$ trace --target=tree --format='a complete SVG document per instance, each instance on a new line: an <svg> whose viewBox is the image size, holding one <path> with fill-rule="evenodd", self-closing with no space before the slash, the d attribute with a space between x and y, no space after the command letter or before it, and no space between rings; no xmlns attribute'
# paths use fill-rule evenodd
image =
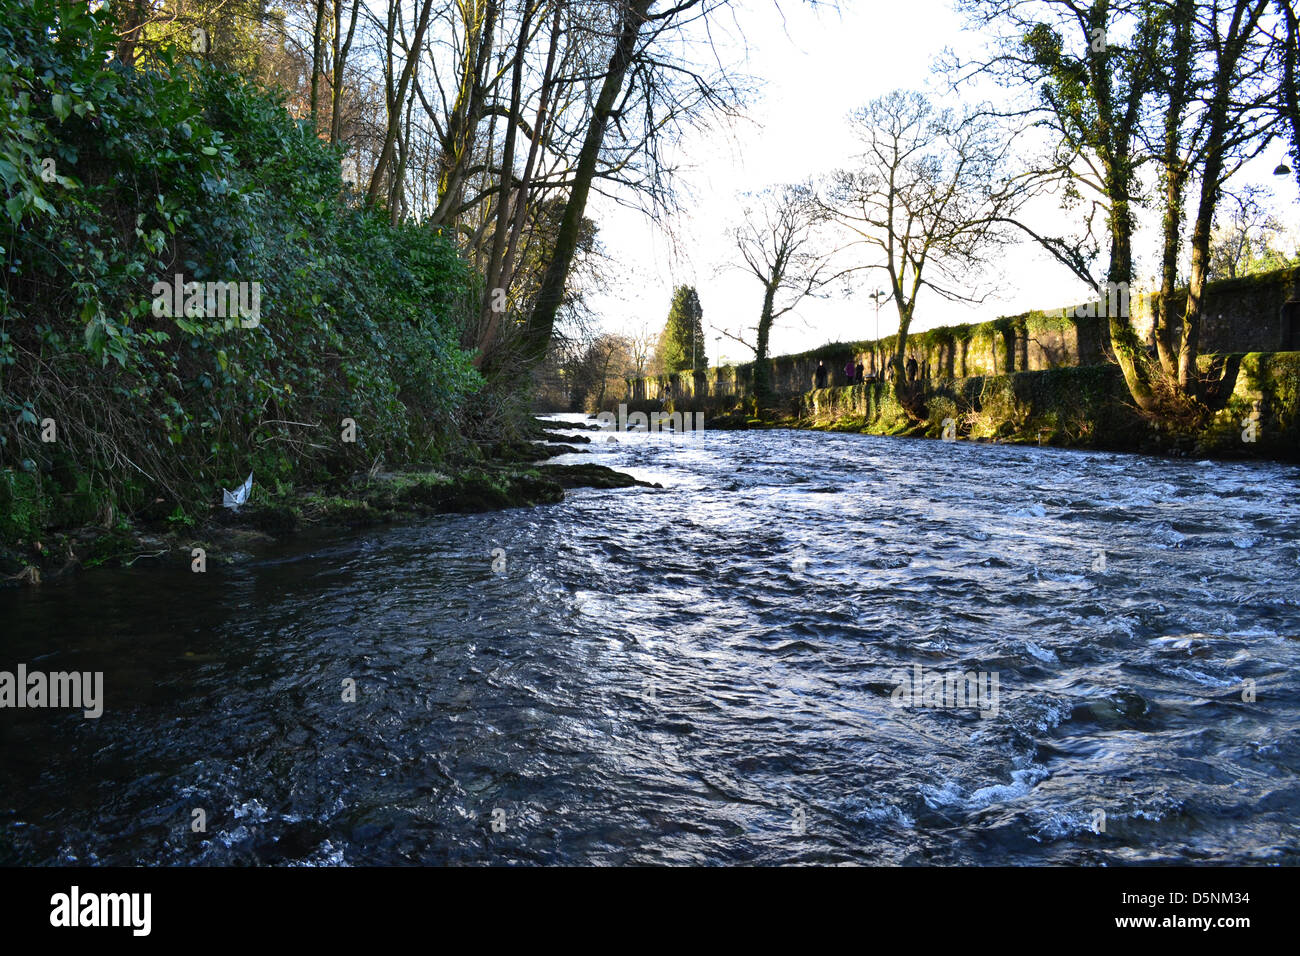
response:
<svg viewBox="0 0 1300 956"><path fill-rule="evenodd" d="M708 367L705 351L705 338L702 321L703 312L696 290L692 287L683 285L676 288L666 324L659 338L656 354L657 363L665 375L689 369L700 371Z"/></svg>
<svg viewBox="0 0 1300 956"><path fill-rule="evenodd" d="M1158 157L1161 168L1162 236L1161 274L1154 319L1154 332L1160 364L1170 370L1177 364L1172 344L1173 318L1170 313L1174 292L1177 286L1186 190L1193 166L1191 156L1203 138L1204 124L1188 122L1195 93L1194 51L1193 42L1195 11L1195 0L1174 0L1160 19L1170 47L1169 68L1160 81L1164 104L1163 128Z"/></svg>
<svg viewBox="0 0 1300 956"><path fill-rule="evenodd" d="M1005 223L1022 200L1022 194L1000 183L1009 140L1000 140L992 123L978 113L959 118L952 110L937 110L923 94L896 90L853 113L852 121L864 148L858 169L837 171L831 177L829 213L854 236L847 247L866 247L869 262L856 268L886 272L899 316L899 331L890 373L896 386L903 383L906 342L920 292L927 287L947 300L977 302L988 296L969 285L972 274L992 268L992 253L1008 241Z"/></svg>
<svg viewBox="0 0 1300 956"><path fill-rule="evenodd" d="M617 0L608 36L614 39L608 62L599 78L599 88L569 182L568 197L556 245L527 324L527 338L533 355L544 355L576 246L578 229L604 152L622 153L606 173L613 181L646 189L654 204L663 205L668 175L659 150L667 132L681 125L686 119L709 109L727 110L738 93L724 77L707 77L673 54L670 42L674 28L692 20L706 20L712 11L727 4L728 0L670 0L658 11L659 0ZM629 178L639 156L646 172L639 180Z"/></svg>
<svg viewBox="0 0 1300 956"><path fill-rule="evenodd" d="M740 267L759 281L764 289L754 345L731 333L723 333L754 350L754 395L761 411L773 398L769 350L770 333L774 322L792 311L807 297L817 295L824 286L843 275L832 268L833 249L821 241L820 230L828 215L809 184L792 184L767 189L757 194L748 194L741 223L733 229L732 235L742 263Z"/></svg>
<svg viewBox="0 0 1300 956"><path fill-rule="evenodd" d="M578 244L566 282L549 348L562 344L560 340L577 339L582 349L591 336L590 327L596 318L591 312L588 294L608 284L608 259L600 245L598 227L593 220L583 217ZM518 260L513 267L510 296L510 310L525 315L535 299L550 260L565 204L563 196L556 195L527 207ZM526 331L521 322L492 310L485 316L471 306L465 321L464 347L477 350L476 366L491 380L501 369L514 376L528 360L524 338ZM577 348L572 342L564 342L566 347Z"/></svg>
<svg viewBox="0 0 1300 956"><path fill-rule="evenodd" d="M653 355L656 349L658 338L649 324L643 321L632 335L628 336L630 365L630 370L632 377L641 378L646 375Z"/></svg>
<svg viewBox="0 0 1300 956"><path fill-rule="evenodd" d="M413 37L405 47L399 5L395 3L390 4L384 38L386 68L385 73L387 114L382 142L367 191L368 200L372 203L378 201L387 182L400 183L400 175L393 175L390 167L396 149L407 102L407 94L420 61L419 54L432 12L432 0L425 0L418 8ZM489 21L484 42L490 42L491 25L493 21ZM397 55L406 57L395 66L394 61Z"/></svg>
<svg viewBox="0 0 1300 956"><path fill-rule="evenodd" d="M1268 110L1277 91L1266 78L1270 71L1272 46L1259 26L1269 0L1215 0L1202 18L1207 60L1206 139L1199 166L1200 192L1191 238L1191 267L1186 305L1182 319L1177 368L1177 387L1182 397L1197 398L1197 364L1199 332L1204 290L1209 274L1211 231L1224 184L1238 167L1265 148L1277 116Z"/></svg>
<svg viewBox="0 0 1300 956"><path fill-rule="evenodd" d="M657 211L672 208L673 165L669 151L685 127L732 108L741 96L701 24L731 0L299 0L269 9L263 0L124 0L120 58L139 61L166 40L189 48L191 28L206 28L214 39L205 59L241 68L250 56L272 85L284 88L289 111L336 145L367 204L387 211L390 222L426 222L452 236L482 276L479 301L462 313L484 374L539 358L570 316L576 272L583 270L593 229L584 209L592 192Z"/></svg>
<svg viewBox="0 0 1300 956"><path fill-rule="evenodd" d="M1261 189L1249 187L1240 195L1232 197L1234 204L1230 220L1216 228L1211 241L1208 276L1210 280L1232 279L1251 274L1286 267L1300 251L1293 248L1291 257L1285 250L1282 222L1260 202Z"/></svg>
<svg viewBox="0 0 1300 956"><path fill-rule="evenodd" d="M1067 203L1087 202L1083 235L1045 236L1013 218L1013 222L1091 288L1122 291L1125 301L1134 275L1133 240L1136 179L1142 160L1139 132L1143 101L1163 65L1155 52L1152 25L1139 0L959 0L977 28L994 34L994 52L987 58L968 65L954 64L955 86L983 75L1026 93L1024 101L1003 111L1003 115L1046 129L1055 139L1053 151L1025 181L1061 184ZM1145 352L1129 321L1127 308L1110 308L1118 296L1102 294L1109 320L1112 346L1131 392L1143 408L1153 401L1150 383L1144 369ZM1109 248L1104 284L1093 274L1093 264L1103 243ZM1104 218L1104 237L1097 237L1097 216Z"/></svg>
<svg viewBox="0 0 1300 956"><path fill-rule="evenodd" d="M631 368L628 339L622 335L601 333L573 349L566 363L566 376L569 388L568 403L571 410L593 412L605 410L606 398L612 388L617 390L625 383Z"/></svg>
<svg viewBox="0 0 1300 956"><path fill-rule="evenodd" d="M1161 420L1199 422L1209 411L1199 398L1199 331L1214 217L1226 182L1250 158L1264 148L1286 111L1286 71L1275 64L1285 46L1264 19L1270 0L960 0L975 22L998 36L992 56L964 67L955 63L956 84L987 74L1027 94L1024 101L1003 111L1047 129L1057 139L1053 155L1031 172L1032 178L1060 183L1067 201L1090 200L1083 237L1044 237L1021 221L1013 221L1081 279L1097 289L1108 317L1111 345L1137 407ZM1125 307L1134 272L1134 212L1142 200L1140 171L1150 163L1158 169L1162 207L1161 291L1155 323L1156 357L1149 357ZM1191 275L1182 316L1168 313L1183 247L1184 201L1189 188L1196 189L1190 240ZM1096 280L1091 266L1101 248L1094 231L1096 215L1103 214L1109 255L1104 286ZM1269 77L1283 74L1282 89Z"/></svg>

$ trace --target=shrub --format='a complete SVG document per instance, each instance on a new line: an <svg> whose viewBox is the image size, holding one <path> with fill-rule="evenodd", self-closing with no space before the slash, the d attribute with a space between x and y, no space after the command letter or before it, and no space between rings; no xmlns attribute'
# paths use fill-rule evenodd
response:
<svg viewBox="0 0 1300 956"><path fill-rule="evenodd" d="M44 476L73 461L77 514L95 510L87 494L133 510L163 497L163 512L199 513L252 470L261 484L316 478L386 458L432 457L454 440L457 414L482 382L458 342L472 274L452 243L436 230L410 224L390 226L384 213L356 207L344 198L337 153L288 115L281 101L238 77L163 50L149 69L129 69L107 56L115 40L110 13L65 0L8 0L0 37L0 120L0 180L10 231L0 239L5 278L0 293L0 467L32 460ZM154 283L184 281L259 282L261 309L257 324L207 317L154 315ZM55 421L58 442L41 442L40 422ZM356 422L356 443L340 441L343 418Z"/></svg>

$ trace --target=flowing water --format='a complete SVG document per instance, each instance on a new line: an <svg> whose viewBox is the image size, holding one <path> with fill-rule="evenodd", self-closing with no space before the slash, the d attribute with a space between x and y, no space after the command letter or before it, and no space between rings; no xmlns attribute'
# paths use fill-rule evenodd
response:
<svg viewBox="0 0 1300 956"><path fill-rule="evenodd" d="M728 863L1001 864L1183 862L1300 863L1300 514L1298 468L788 431L596 436L591 457L665 486L659 489L573 490L560 505L430 520L294 541L287 549L228 568L94 571L65 586L0 593L0 669L104 671L104 715L94 720L66 710L0 710L0 863L324 864L477 863ZM924 696L930 678L972 673L983 693L976 699Z"/></svg>

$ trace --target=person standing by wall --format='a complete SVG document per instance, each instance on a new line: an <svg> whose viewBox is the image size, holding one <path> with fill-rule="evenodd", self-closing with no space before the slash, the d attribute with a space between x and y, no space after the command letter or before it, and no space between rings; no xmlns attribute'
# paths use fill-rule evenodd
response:
<svg viewBox="0 0 1300 956"><path fill-rule="evenodd" d="M824 360L819 360L815 375L815 388L822 389L827 386L828 374L828 370L825 365Z"/></svg>

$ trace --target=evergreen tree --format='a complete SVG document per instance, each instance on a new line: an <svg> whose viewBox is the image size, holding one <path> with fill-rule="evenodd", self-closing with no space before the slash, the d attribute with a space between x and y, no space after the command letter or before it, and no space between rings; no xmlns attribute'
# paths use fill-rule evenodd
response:
<svg viewBox="0 0 1300 956"><path fill-rule="evenodd" d="M693 287L683 285L676 288L666 325L660 337L657 350L658 364L665 375L693 368L698 371L707 368L707 358L705 352L705 338L702 323L703 312L696 291Z"/></svg>

